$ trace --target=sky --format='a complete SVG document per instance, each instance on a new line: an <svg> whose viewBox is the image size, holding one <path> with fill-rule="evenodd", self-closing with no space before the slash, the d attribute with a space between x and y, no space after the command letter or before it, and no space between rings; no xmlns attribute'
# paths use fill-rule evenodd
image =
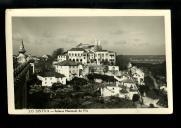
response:
<svg viewBox="0 0 181 128"><path fill-rule="evenodd" d="M132 16L126 17L127 16L101 17L97 17L12 17L13 50L13 54L18 54L19 47L22 40L23 40L26 50L26 54L29 54L37 56L41 56L45 54L49 54L51 55L54 50L58 48L64 48L64 51L74 47L80 43L94 44L95 40L100 40L103 49L114 51L118 54L127 55L165 55L165 42L164 17L160 16L144 16L140 17L136 16Z"/></svg>

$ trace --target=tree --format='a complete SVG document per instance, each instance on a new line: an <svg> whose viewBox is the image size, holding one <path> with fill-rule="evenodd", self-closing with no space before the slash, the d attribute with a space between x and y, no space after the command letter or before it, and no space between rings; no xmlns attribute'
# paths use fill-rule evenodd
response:
<svg viewBox="0 0 181 128"><path fill-rule="evenodd" d="M80 90L82 86L87 84L88 83L86 79L82 78L74 77L70 82L71 85L73 85L73 89L76 91L80 91Z"/></svg>
<svg viewBox="0 0 181 128"><path fill-rule="evenodd" d="M35 72L39 74L42 74L47 71L54 71L54 67L53 67L52 63L48 62L49 61L40 60L39 62L35 64Z"/></svg>
<svg viewBox="0 0 181 128"><path fill-rule="evenodd" d="M55 50L54 50L52 54L52 58L55 59L56 59L58 55L63 54L64 50L63 48L59 48Z"/></svg>
<svg viewBox="0 0 181 128"><path fill-rule="evenodd" d="M118 65L120 70L124 70L127 69L127 64L128 66L129 61L128 57L121 55L117 55L116 58L116 65Z"/></svg>
<svg viewBox="0 0 181 128"><path fill-rule="evenodd" d="M88 80L92 83L94 82L94 78L93 74L88 74L87 76Z"/></svg>
<svg viewBox="0 0 181 128"><path fill-rule="evenodd" d="M95 70L93 67L90 67L89 69L92 74L94 74Z"/></svg>
<svg viewBox="0 0 181 128"><path fill-rule="evenodd" d="M33 74L30 78L31 79L27 80L27 85L41 85L42 82L40 82L42 81L37 78L37 74Z"/></svg>
<svg viewBox="0 0 181 128"><path fill-rule="evenodd" d="M142 96L143 94L148 92L149 91L149 87L147 86L139 86L139 88L138 88L140 93L141 93Z"/></svg>
<svg viewBox="0 0 181 128"><path fill-rule="evenodd" d="M43 91L40 91L36 92L32 93L34 94L29 94L28 99L28 108L34 108L38 109L39 108L46 108L47 104L48 103L50 94L48 93L44 93Z"/></svg>
<svg viewBox="0 0 181 128"><path fill-rule="evenodd" d="M13 57L13 67L15 68L19 66L17 65L19 65L16 57Z"/></svg>
<svg viewBox="0 0 181 128"><path fill-rule="evenodd" d="M108 72L108 66L105 66L103 70L104 74L107 72Z"/></svg>
<svg viewBox="0 0 181 128"><path fill-rule="evenodd" d="M51 89L55 91L56 90L59 88L63 88L63 85L60 83L53 83Z"/></svg>
<svg viewBox="0 0 181 128"><path fill-rule="evenodd" d="M135 102L139 101L140 97L138 94L134 94L132 100L134 102Z"/></svg>

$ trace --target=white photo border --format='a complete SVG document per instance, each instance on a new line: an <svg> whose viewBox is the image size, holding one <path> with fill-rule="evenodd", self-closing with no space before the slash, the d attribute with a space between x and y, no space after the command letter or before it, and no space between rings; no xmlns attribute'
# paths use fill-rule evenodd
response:
<svg viewBox="0 0 181 128"><path fill-rule="evenodd" d="M7 79L8 109L8 113L11 114L29 115L33 114L37 115L44 114L62 114L60 115L67 114L172 114L173 112L173 106L172 73L172 58L171 35L171 11L169 10L163 10L131 9L7 9L6 12L6 50L7 72ZM165 44L166 66L167 75L168 99L168 108L130 108L110 109L15 109L14 98L14 88L13 65L13 60L12 55L13 57L12 32L12 17L69 17L71 16L125 16L162 16L164 17L165 29Z"/></svg>

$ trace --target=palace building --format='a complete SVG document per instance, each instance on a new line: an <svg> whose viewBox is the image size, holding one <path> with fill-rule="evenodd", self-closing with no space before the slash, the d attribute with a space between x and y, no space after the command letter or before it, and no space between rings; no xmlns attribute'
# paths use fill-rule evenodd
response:
<svg viewBox="0 0 181 128"><path fill-rule="evenodd" d="M102 48L100 41L95 41L95 45L85 44L83 44L81 43L74 48L71 48L71 49L67 51L67 53L60 55L57 58L58 62L62 62L63 61L68 60L83 64L88 64L105 65L115 65L116 59L116 53L112 51L104 50Z"/></svg>

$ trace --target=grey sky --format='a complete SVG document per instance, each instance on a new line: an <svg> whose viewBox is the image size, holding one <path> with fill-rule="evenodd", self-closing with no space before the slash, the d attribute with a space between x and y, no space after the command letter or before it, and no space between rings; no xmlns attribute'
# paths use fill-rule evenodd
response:
<svg viewBox="0 0 181 128"><path fill-rule="evenodd" d="M59 48L63 48L66 50L76 46L77 44L82 43L93 43L95 39L100 40L103 48L104 49L112 50L117 52L117 54L132 55L165 55L165 48L164 17L159 16L149 17L144 16L140 17L125 17L121 17L50 17L13 17L12 21L13 25L13 53L17 54L21 40L23 39L27 54L35 55L52 54L53 50Z"/></svg>

